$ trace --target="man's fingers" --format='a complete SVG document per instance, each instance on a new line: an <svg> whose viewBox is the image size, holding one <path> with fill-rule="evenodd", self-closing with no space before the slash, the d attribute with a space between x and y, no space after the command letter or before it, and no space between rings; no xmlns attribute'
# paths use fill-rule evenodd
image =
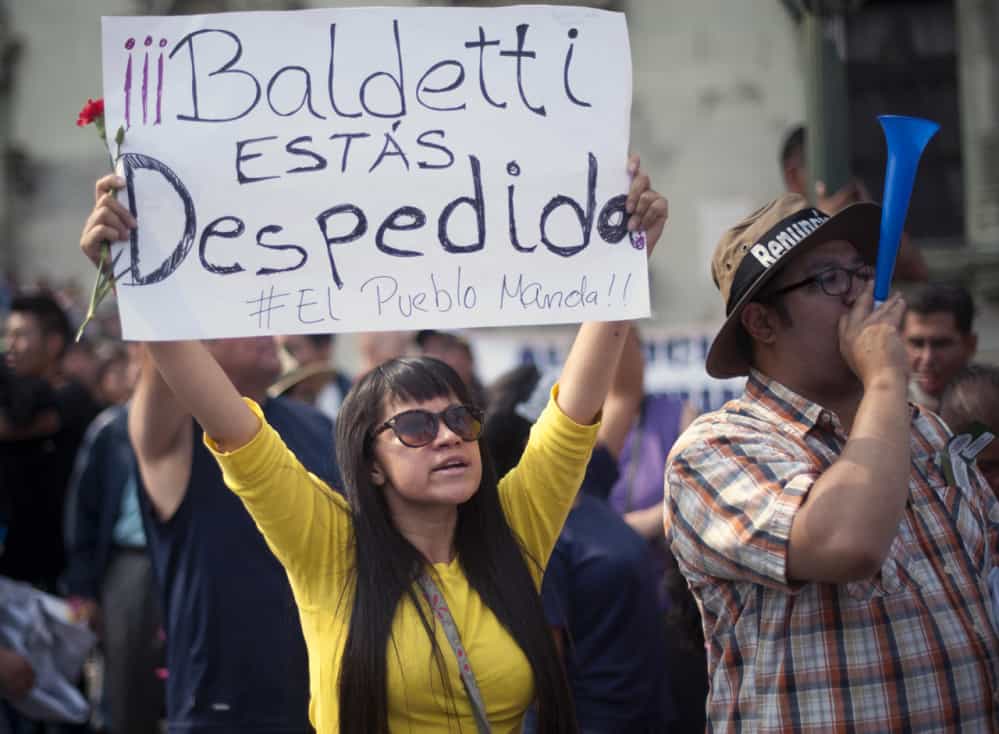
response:
<svg viewBox="0 0 999 734"><path fill-rule="evenodd" d="M893 322L897 329L901 330L907 307L907 305L904 299L900 297L897 303L892 306Z"/></svg>
<svg viewBox="0 0 999 734"><path fill-rule="evenodd" d="M873 304L874 298L873 294L874 290L874 281L872 280L865 284L859 295L854 305L854 311L862 313L865 315L869 314L873 309Z"/></svg>
<svg viewBox="0 0 999 734"><path fill-rule="evenodd" d="M881 305L878 309L874 310L871 316L875 319L883 320L887 318L886 314L890 314L902 301L901 293L896 291L890 295Z"/></svg>
<svg viewBox="0 0 999 734"><path fill-rule="evenodd" d="M900 328L903 320L906 308L905 300L900 292L894 292L889 298L878 310L878 312L883 312L883 320L894 325L896 328Z"/></svg>

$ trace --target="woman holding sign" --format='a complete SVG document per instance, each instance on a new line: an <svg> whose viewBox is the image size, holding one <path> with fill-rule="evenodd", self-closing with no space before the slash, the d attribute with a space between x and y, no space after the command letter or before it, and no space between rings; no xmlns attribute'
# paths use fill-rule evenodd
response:
<svg viewBox="0 0 999 734"><path fill-rule="evenodd" d="M303 468L252 402L243 400L208 351L199 342L158 342L147 345L154 363L178 399L197 418L233 492L238 495L290 576L309 653L312 722L319 732L466 731L519 732L524 711L537 699L540 731L558 733L577 730L563 671L537 595L543 570L580 485L597 432L597 420L628 331L627 322L583 323L546 408L537 422L520 464L498 481L480 437L482 410L470 402L467 389L450 367L429 358L391 360L370 372L348 393L337 419L337 458L344 481L345 499ZM96 262L102 239L123 240L135 222L113 194L125 182L111 175L97 182L97 202L80 239L84 252ZM646 230L650 254L663 229L668 206L632 157L628 164L633 181L627 198L628 230Z"/></svg>

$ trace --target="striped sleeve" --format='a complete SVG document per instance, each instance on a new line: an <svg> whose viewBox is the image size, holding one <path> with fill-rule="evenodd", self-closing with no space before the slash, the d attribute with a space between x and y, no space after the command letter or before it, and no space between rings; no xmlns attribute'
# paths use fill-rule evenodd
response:
<svg viewBox="0 0 999 734"><path fill-rule="evenodd" d="M668 503L667 510L674 553L697 575L737 581L746 581L791 592L801 587L787 579L787 559L792 521L819 472L794 443L771 432L747 432L743 434L731 433L725 437L709 436L688 443L667 468Z"/></svg>

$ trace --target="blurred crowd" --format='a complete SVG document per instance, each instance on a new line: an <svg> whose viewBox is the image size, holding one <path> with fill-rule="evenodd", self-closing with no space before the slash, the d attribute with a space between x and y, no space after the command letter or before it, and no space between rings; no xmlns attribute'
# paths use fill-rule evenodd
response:
<svg viewBox="0 0 999 734"><path fill-rule="evenodd" d="M118 733L157 731L168 712L184 710L182 695L196 696L216 684L185 667L186 682L175 680L186 653L185 595L210 593L193 578L199 564L213 564L220 573L241 574L240 559L189 557L196 533L179 545L168 534L195 532L184 515L185 495L147 497L128 442L129 400L143 369L151 369L141 346L123 342L114 306L102 309L79 342L73 338L86 306L86 295L74 284L4 284L0 290L3 362L0 366L0 575L64 599L74 619L94 630L99 644L77 684L93 705L88 722L56 725L31 719L18 705L36 686L41 674L20 651L0 644L0 732L85 731ZM545 613L563 655L581 723L626 721L618 731L704 731L709 673L700 605L667 545L663 517L663 476L674 443L694 417L691 407L674 396L644 394L641 334L632 329L602 416L605 425L580 495L558 543L542 589ZM942 416L953 432L976 437L999 428L999 368L976 362L975 306L969 293L959 285L928 282L912 289L900 329L910 373L909 400ZM500 474L515 465L556 377L533 365L515 365L493 385L483 385L477 377L474 346L463 333L428 330L414 333L365 333L356 340L361 374L399 355L426 355L450 364L467 386L475 404L485 410L485 433ZM218 342L212 352L242 393L260 392L260 402L307 404L318 431L331 438L340 405L358 376L340 369L335 334L299 334ZM278 635L249 597L195 602L224 617L232 611L261 639ZM804 192L804 130L795 130L780 156L789 191ZM917 248L904 243L898 273L908 281L926 280L927 273ZM856 183L819 200L829 214L868 196ZM995 491L999 489L999 448L992 443L979 454L976 463ZM179 481L184 487L202 472L199 440ZM315 474L336 477L330 457L318 452ZM263 678L288 671L229 671ZM225 526L224 513L242 511L218 507L217 527ZM215 711L222 717L230 704L220 700Z"/></svg>

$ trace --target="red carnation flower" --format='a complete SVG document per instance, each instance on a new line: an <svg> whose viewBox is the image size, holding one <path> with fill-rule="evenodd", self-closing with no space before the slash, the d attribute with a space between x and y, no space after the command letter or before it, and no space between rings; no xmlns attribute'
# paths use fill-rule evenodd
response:
<svg viewBox="0 0 999 734"><path fill-rule="evenodd" d="M104 117L104 103L102 98L95 100L89 98L79 113L76 124L81 127L92 123Z"/></svg>
<svg viewBox="0 0 999 734"><path fill-rule="evenodd" d="M119 127L114 138L116 154L112 155L109 141L106 136L103 98L89 99L79 112L76 123L80 128L93 123L108 153L111 170L115 169L117 161L121 159L121 147L124 140L125 130L123 126ZM112 268L114 264L110 254L110 243L105 239L101 246L101 255L97 275L86 315L77 333L76 340L80 339L86 326L93 318L97 307L105 297L115 286L115 278Z"/></svg>

